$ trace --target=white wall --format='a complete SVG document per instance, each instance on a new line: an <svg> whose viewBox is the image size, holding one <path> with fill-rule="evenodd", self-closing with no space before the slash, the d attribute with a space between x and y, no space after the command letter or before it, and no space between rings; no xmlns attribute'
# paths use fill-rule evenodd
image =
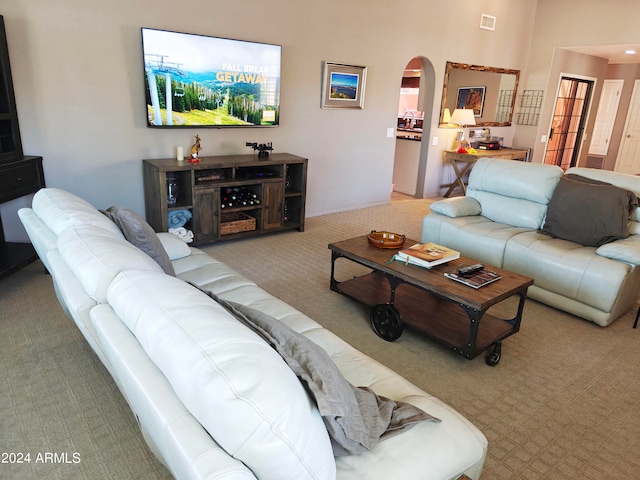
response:
<svg viewBox="0 0 640 480"><path fill-rule="evenodd" d="M529 0L431 0L406 4L381 0L332 0L297 2L292 0L109 0L2 0L1 14L5 17L24 153L43 156L47 186L66 188L102 208L118 203L143 214L141 159L171 157L177 144L188 148L197 132L202 139L203 155L251 153L244 142L273 142L274 150L309 157L307 214L311 216L329 212L387 203L391 188L395 139L386 138L387 129L395 126L402 73L408 61L417 56L427 57L434 65L436 77L433 112L426 112L436 126L446 60L524 70L536 5ZM142 26L283 45L281 125L273 129L200 129L171 131L146 128L140 30ZM320 108L322 62L326 60L368 66L364 110L324 110ZM449 145L449 132L434 128L425 134L427 145L434 136L442 137L438 147L429 147L424 194L437 196L442 178L442 149ZM26 238L14 212L29 201L27 197L2 206L6 237L10 240ZM479 28L481 12L498 17L495 33Z"/></svg>

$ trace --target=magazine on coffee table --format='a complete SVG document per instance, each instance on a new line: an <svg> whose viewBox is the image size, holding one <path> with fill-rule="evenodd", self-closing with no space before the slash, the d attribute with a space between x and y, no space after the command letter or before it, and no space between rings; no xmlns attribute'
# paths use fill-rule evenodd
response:
<svg viewBox="0 0 640 480"><path fill-rule="evenodd" d="M450 272L446 272L444 275L448 278L476 289L498 280L502 277L497 273L493 271L484 269L465 275L459 275L458 270L466 265L463 265Z"/></svg>

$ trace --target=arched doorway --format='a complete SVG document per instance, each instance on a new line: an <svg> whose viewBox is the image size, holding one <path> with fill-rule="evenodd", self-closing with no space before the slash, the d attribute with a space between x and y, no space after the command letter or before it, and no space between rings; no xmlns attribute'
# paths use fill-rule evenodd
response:
<svg viewBox="0 0 640 480"><path fill-rule="evenodd" d="M397 119L396 144L392 184L394 192L416 198L423 198L425 181L426 165L428 155L434 100L435 71L430 61L421 55L410 60L403 71Z"/></svg>

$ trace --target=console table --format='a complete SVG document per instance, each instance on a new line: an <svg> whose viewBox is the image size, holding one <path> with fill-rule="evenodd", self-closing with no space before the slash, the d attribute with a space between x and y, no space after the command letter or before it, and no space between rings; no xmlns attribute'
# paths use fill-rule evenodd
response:
<svg viewBox="0 0 640 480"><path fill-rule="evenodd" d="M188 210L191 218L185 226L194 234L193 245L203 244L290 229L304 230L307 172L308 159L286 153L273 153L266 159L258 158L257 154L203 157L199 163L170 159L143 160L143 172L146 220L157 232L169 230L169 213L173 211ZM169 202L168 180L172 182L173 196Z"/></svg>
<svg viewBox="0 0 640 480"><path fill-rule="evenodd" d="M526 160L529 154L529 149L504 148L497 150L479 150L475 153L458 153L454 150L449 150L445 151L445 160L452 165L456 178L452 183L440 185L440 188L448 188L443 197L449 197L458 186L461 190L463 195L466 194L466 183L463 178L470 172L473 165L480 158L487 157L503 159L519 160L522 161Z"/></svg>

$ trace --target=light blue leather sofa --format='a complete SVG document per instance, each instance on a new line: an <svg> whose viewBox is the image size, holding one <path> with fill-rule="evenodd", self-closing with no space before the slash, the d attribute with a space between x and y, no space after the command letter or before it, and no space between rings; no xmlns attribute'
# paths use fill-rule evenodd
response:
<svg viewBox="0 0 640 480"><path fill-rule="evenodd" d="M430 214L423 219L422 241L438 243L460 251L465 256L534 278L534 284L528 290L529 297L602 326L608 326L636 303L640 287L640 216L637 208L630 214L628 226L630 237L597 247L589 247L541 233L549 203L563 172L558 166L486 158L478 161L471 172L466 196L450 198L432 203ZM571 168L566 172L609 183L633 192L640 197L640 177L593 169Z"/></svg>

